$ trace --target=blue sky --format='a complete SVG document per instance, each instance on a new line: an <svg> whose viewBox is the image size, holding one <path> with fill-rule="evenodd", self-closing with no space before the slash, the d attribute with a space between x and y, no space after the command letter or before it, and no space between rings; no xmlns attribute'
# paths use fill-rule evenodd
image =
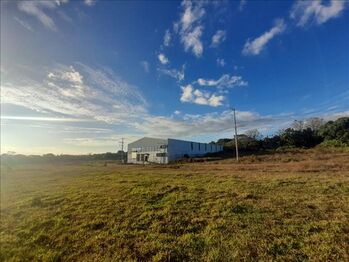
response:
<svg viewBox="0 0 349 262"><path fill-rule="evenodd" d="M232 137L233 127L231 107L237 108L238 129L240 133L257 127L265 136L287 126L294 120L318 116L327 120L349 115L349 3L342 1L229 1L210 2L169 1L57 1L1 1L1 153L9 151L28 154L57 153L86 153L115 151L120 148L120 139L125 138L126 143L143 136L182 138L205 142L224 137Z"/></svg>

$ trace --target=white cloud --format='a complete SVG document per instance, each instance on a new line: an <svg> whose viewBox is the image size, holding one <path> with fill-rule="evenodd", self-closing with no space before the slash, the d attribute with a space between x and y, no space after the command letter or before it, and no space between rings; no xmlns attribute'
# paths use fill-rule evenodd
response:
<svg viewBox="0 0 349 262"><path fill-rule="evenodd" d="M243 55L256 55L260 54L260 53L269 41L275 36L282 33L285 30L286 26L283 20L284 19L277 19L274 26L268 31L264 33L260 36L254 40L250 41L250 39L247 40L242 51Z"/></svg>
<svg viewBox="0 0 349 262"><path fill-rule="evenodd" d="M169 63L169 59L163 54L161 52L158 56L159 61L163 64L164 64L164 65Z"/></svg>
<svg viewBox="0 0 349 262"><path fill-rule="evenodd" d="M58 6L63 5L61 4L65 4L69 2L69 0L54 0Z"/></svg>
<svg viewBox="0 0 349 262"><path fill-rule="evenodd" d="M180 100L182 102L189 102L193 100L193 87L190 85L186 85L188 86L183 86L181 87L182 91L182 94Z"/></svg>
<svg viewBox="0 0 349 262"><path fill-rule="evenodd" d="M184 80L185 76L185 65L183 65L181 69L181 70L176 69L158 68L158 71L161 73L171 77L175 79L179 82L183 80Z"/></svg>
<svg viewBox="0 0 349 262"><path fill-rule="evenodd" d="M135 128L141 131L146 135L150 136L165 137L163 138L172 137L190 137L202 135L212 135L220 136L226 133L231 133L234 127L233 114L231 110L227 110L220 113L217 112L197 115L186 114L181 118L172 118L161 116L146 116L143 123L135 123ZM238 132L241 133L247 130L255 128L265 128L269 129L282 126L292 122L293 120L289 115L285 116L262 116L257 113L249 111L236 111L236 115L238 128Z"/></svg>
<svg viewBox="0 0 349 262"><path fill-rule="evenodd" d="M84 0L84 2L87 6L91 6L95 5L96 1L97 0Z"/></svg>
<svg viewBox="0 0 349 262"><path fill-rule="evenodd" d="M243 79L241 76L235 76L237 75L230 76L229 74L225 74L220 77L220 78L216 80L212 79L206 79L200 78L195 82L197 83L201 86L205 86L218 87L216 88L221 89L232 88L238 86L247 86L248 84L248 82L244 80Z"/></svg>
<svg viewBox="0 0 349 262"><path fill-rule="evenodd" d="M202 18L205 14L205 11L203 7L203 2L199 2L183 1L181 5L183 9L179 22L175 23L174 30L179 33L181 41L184 46L185 51L192 51L196 57L200 57L203 52L203 45L201 41L201 37L203 32L203 27L201 23Z"/></svg>
<svg viewBox="0 0 349 262"><path fill-rule="evenodd" d="M202 3L199 2L183 1L182 4L183 11L182 16L180 21L182 25L182 30L187 30L191 28L194 23L198 21L204 16L205 12L203 8Z"/></svg>
<svg viewBox="0 0 349 262"><path fill-rule="evenodd" d="M6 120L15 120L24 121L28 121L33 122L31 121L48 122L85 122L85 120L74 118L55 117L44 117L26 116L3 116L2 114L1 119Z"/></svg>
<svg viewBox="0 0 349 262"><path fill-rule="evenodd" d="M226 110L221 113L217 112L193 115L191 114L184 114L175 118L162 116L146 116L142 122L135 123L134 126L137 130L142 131L144 135L167 138L168 137L175 137L179 138L188 136L193 137L203 135L208 135L212 134L218 137L221 137L227 134L232 134L234 123L233 112L230 110ZM236 114L238 133L242 133L248 130L256 128L260 130L264 130L275 131L281 128L287 128L296 119L303 119L304 116L291 113L283 113L276 115L260 115L259 113L250 111L241 111L237 110ZM320 113L316 115L327 120L334 119L345 116L349 116L349 112L345 111L328 114ZM191 88L191 93L194 91Z"/></svg>
<svg viewBox="0 0 349 262"><path fill-rule="evenodd" d="M26 29L32 32L34 32L34 31L30 25L31 24L29 24L26 22L22 20L17 17L14 17L15 22L16 21L22 26Z"/></svg>
<svg viewBox="0 0 349 262"><path fill-rule="evenodd" d="M82 85L83 83L83 77L79 72L75 70L73 66L70 66L68 70L64 71L62 70L58 70L58 73L56 74L52 72L49 72L48 75L49 78L56 78L69 81L75 85Z"/></svg>
<svg viewBox="0 0 349 262"><path fill-rule="evenodd" d="M186 103L193 103L201 105L207 105L215 107L222 105L224 98L222 95L218 96L214 94L210 94L210 93L205 91L201 91L197 89L194 89L189 83L189 85L181 87L182 91L182 95L181 96L180 101Z"/></svg>
<svg viewBox="0 0 349 262"><path fill-rule="evenodd" d="M29 78L24 78L20 81L16 78L12 79L12 83L8 80L1 83L1 102L6 104L12 104L22 106L40 112L53 114L61 116L94 120L110 123L126 123L135 118L140 117L146 113L147 104L137 87L132 86L120 79L116 74L111 71L95 69L80 63L73 66L58 66L50 70L45 78L41 81L35 81Z"/></svg>
<svg viewBox="0 0 349 262"><path fill-rule="evenodd" d="M166 30L163 41L164 46L169 46L171 41L171 34L169 30Z"/></svg>
<svg viewBox="0 0 349 262"><path fill-rule="evenodd" d="M216 47L226 39L226 31L222 30L218 30L212 37L211 45L212 47Z"/></svg>
<svg viewBox="0 0 349 262"><path fill-rule="evenodd" d="M240 12L243 11L244 8L247 3L247 0L240 0L239 6L239 10Z"/></svg>
<svg viewBox="0 0 349 262"><path fill-rule="evenodd" d="M331 0L328 4L323 4L323 0L317 0L313 1L297 1L293 6L290 13L291 18L297 21L297 25L302 27L310 24L315 23L319 25L324 23L333 18L340 16L345 7L348 2L346 1L335 0Z"/></svg>
<svg viewBox="0 0 349 262"><path fill-rule="evenodd" d="M140 64L146 73L149 73L150 69L150 64L146 61L141 61Z"/></svg>
<svg viewBox="0 0 349 262"><path fill-rule="evenodd" d="M18 6L17 4L19 10L24 12L35 17L47 28L54 31L58 29L57 28L53 20L46 12L46 10L52 10L56 8L62 4L64 4L68 2L67 0L60 0L62 1L56 0L58 1L22 1L18 2Z"/></svg>
<svg viewBox="0 0 349 262"><path fill-rule="evenodd" d="M85 121L92 125L91 129L79 130L67 127L63 129L56 126L57 132L78 133L99 133L103 134L108 132L105 128L124 130L120 137L131 137L135 140L139 136L180 137L207 135L221 136L232 131L233 125L232 111L228 110L221 113L216 112L207 114L191 115L176 110L171 116L155 116L147 112L147 104L138 88L131 85L122 80L119 76L110 70L93 68L79 63L72 66L56 66L47 70L43 79L37 80L25 76L20 71L12 75L10 70L5 80L1 82L1 104L9 103L22 106L43 113L38 116L2 116L1 124L13 121L21 121L29 124L33 122L44 122L52 128L53 125L59 125L63 122L78 122ZM284 115L261 116L257 113L248 111L237 111L238 129L239 133L252 128L263 128L275 130L301 117L290 114ZM218 106L222 104L224 97L197 89L190 85L182 87L182 103L193 103L212 106ZM83 151L90 145L100 146L102 151L106 149L101 146L114 146L116 139L113 135L104 137L95 137L91 136L79 137L74 135L63 142L79 145ZM349 96L341 94L339 98L334 97L332 102L338 104L338 99ZM340 112L331 112L331 115L339 116ZM204 80L204 84L213 84L208 80ZM38 68L35 72L43 72ZM61 91L69 91L66 95ZM76 92L75 97L70 94ZM348 100L342 100L344 104ZM96 121L100 121L96 127ZM102 129L97 128L99 124ZM348 110L344 114L348 115Z"/></svg>
<svg viewBox="0 0 349 262"><path fill-rule="evenodd" d="M222 67L224 67L226 64L225 60L222 58L218 58L216 59L217 65L218 65Z"/></svg>
<svg viewBox="0 0 349 262"><path fill-rule="evenodd" d="M202 55L203 51L203 45L200 39L200 38L202 34L203 27L202 26L198 26L194 28L193 31L186 33L188 34L183 34L181 39L184 44L185 51L187 51L191 49L195 56L199 57Z"/></svg>
<svg viewBox="0 0 349 262"><path fill-rule="evenodd" d="M72 23L73 21L73 19L65 13L62 11L58 11L58 15L64 20L67 22Z"/></svg>
<svg viewBox="0 0 349 262"><path fill-rule="evenodd" d="M70 68L61 69L57 69L47 74L47 78L46 83L50 88L56 88L63 96L78 97L80 96L83 97L86 90L83 84L83 76L79 72L75 70L73 66L68 67Z"/></svg>
<svg viewBox="0 0 349 262"><path fill-rule="evenodd" d="M76 146L87 147L105 147L112 146L112 145L116 146L116 141L119 141L122 137L124 140L126 136L128 143L132 141L132 135L131 138L128 134L124 134L122 135L114 135L99 137L87 137L69 138L65 138L63 141L64 144ZM133 135L133 140L138 139L141 137L134 137Z"/></svg>

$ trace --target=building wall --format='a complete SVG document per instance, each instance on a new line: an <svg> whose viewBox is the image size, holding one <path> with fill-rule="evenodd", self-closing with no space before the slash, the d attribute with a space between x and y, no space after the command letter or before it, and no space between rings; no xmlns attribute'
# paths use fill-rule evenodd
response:
<svg viewBox="0 0 349 262"><path fill-rule="evenodd" d="M208 153L213 153L223 151L223 146L210 144L187 141L172 139L164 139L146 138L146 137L133 142L128 145L128 152L127 163L136 163L140 164L148 162L153 163L159 163L166 164L171 161L174 161L187 155L191 157L204 155ZM147 156L147 161L143 158Z"/></svg>
<svg viewBox="0 0 349 262"><path fill-rule="evenodd" d="M168 153L169 161L173 161L177 159L181 158L185 155L188 155L190 157L198 156L207 154L208 153L212 153L219 152L223 150L223 147L219 145L215 145L211 144L194 142L189 141L185 141L173 139L168 139Z"/></svg>
<svg viewBox="0 0 349 262"><path fill-rule="evenodd" d="M127 163L136 163L140 164L148 162L153 163L164 163L164 164L168 163L167 150L168 139L163 139L149 138L145 137L134 142L128 145L128 150ZM142 155L147 156L148 160L143 162ZM137 158L137 155L141 156Z"/></svg>

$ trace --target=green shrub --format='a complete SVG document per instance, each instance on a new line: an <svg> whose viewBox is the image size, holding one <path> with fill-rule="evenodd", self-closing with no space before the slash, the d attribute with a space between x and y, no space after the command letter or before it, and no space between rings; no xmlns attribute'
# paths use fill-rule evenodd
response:
<svg viewBox="0 0 349 262"><path fill-rule="evenodd" d="M327 140L321 143L320 146L323 147L349 147L349 144L347 143L342 143L344 142L337 140L333 139L331 140Z"/></svg>
<svg viewBox="0 0 349 262"><path fill-rule="evenodd" d="M341 118L340 118L335 121L330 121L326 123L326 124L320 127L319 132L318 132L320 136L324 138L325 141L334 140L336 140L348 145L349 145L349 117L343 117Z"/></svg>

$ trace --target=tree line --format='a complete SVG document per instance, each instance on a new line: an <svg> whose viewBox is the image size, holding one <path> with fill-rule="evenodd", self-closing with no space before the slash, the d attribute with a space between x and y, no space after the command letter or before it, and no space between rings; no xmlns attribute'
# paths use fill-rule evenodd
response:
<svg viewBox="0 0 349 262"><path fill-rule="evenodd" d="M29 155L17 154L14 152L10 152L1 155L1 161L8 164L11 163L37 163L64 162L89 161L102 160L107 161L105 160L125 161L127 157L127 153L121 150L115 153L110 152L97 154L76 155L72 155L64 154L56 155L51 153L40 155Z"/></svg>
<svg viewBox="0 0 349 262"><path fill-rule="evenodd" d="M343 117L333 121L326 122L320 118L311 118L299 121L294 121L291 127L278 131L275 135L271 136L262 137L261 133L256 129L250 130L237 136L239 149L244 152L256 152L266 150L273 150L289 148L311 148L321 144L323 146L345 147L349 147L349 117ZM226 139L219 139L215 144L223 145L226 150L233 150L235 147L235 139L224 138Z"/></svg>

